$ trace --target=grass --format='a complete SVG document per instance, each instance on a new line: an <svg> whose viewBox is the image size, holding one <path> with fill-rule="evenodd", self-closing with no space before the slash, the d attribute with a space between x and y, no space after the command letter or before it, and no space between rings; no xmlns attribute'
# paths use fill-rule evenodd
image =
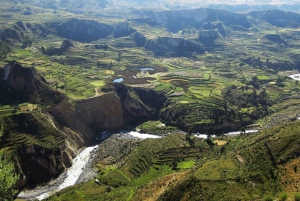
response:
<svg viewBox="0 0 300 201"><path fill-rule="evenodd" d="M277 32L283 35L291 31L284 28L275 28L267 24L261 25L256 24L256 34L250 36L251 32L231 31L230 36L223 40L216 40L216 47L213 52L202 55L194 55L190 58L167 58L155 57L154 53L135 46L131 37L126 37L114 39L110 36L90 44L75 42L75 47L63 55L44 56L39 49L42 45L47 48L60 46L63 39L51 34L43 38L30 31L26 32L34 42L32 48L23 49L17 44L11 53L7 55L6 61L16 60L29 67L36 67L39 73L45 77L51 86L66 94L70 99L77 100L86 99L95 96L95 90L109 84L117 77L124 77L126 84L137 86L146 85L167 95L172 103L161 112L173 118L168 123L186 128L196 124L203 126L211 124L214 109L224 111L224 103L223 90L229 87L240 94L234 100L241 100L244 95L253 93L253 88L250 82L253 76L257 76L270 97L270 104L267 108L268 117L261 119L264 115L255 114L264 109L259 105L249 105L249 100L243 105L229 104L227 109L232 115L228 119L219 118L224 122L230 121L237 122L238 116L251 122L255 119L263 126L269 126L276 119L275 125L286 121L277 116L283 116L292 119L298 114L299 99L289 98L299 96L299 88L293 80L284 80L284 88L276 85L277 75L285 75L285 72L278 72L268 66L265 61L269 59L271 63L289 63L291 55L297 54L299 43L295 40L289 39L293 46L281 47L275 44L271 44L263 39L263 35ZM232 155L219 155L219 146L209 147L201 140L195 140L196 148L184 140L184 136L176 135L159 141L149 140L141 143L139 148L131 155L121 168L102 169L103 175L98 175L107 185L98 185L92 182L78 186L77 190L64 191L66 198L77 200L84 200L83 195L97 200L97 194L101 194L102 199L121 199L130 200L143 185L159 178L177 172L170 167L174 161L179 169L196 168L194 176L201 181L209 181L202 187L214 189L217 193L228 188L235 192L242 191L236 198L260 199L269 194L273 197L274 193L269 188L274 180L270 174L277 176L274 165L270 161L275 159L283 161L290 160L287 165L283 165L282 188L297 191L295 183L297 178L292 175L293 168L299 161L289 158L291 153L297 153L292 139L298 139L298 133L294 130L283 128L290 132L273 130L274 138L281 137L278 133L284 135L291 146L287 146L281 139L270 141L261 133L254 137L243 139L239 138L213 141L224 148ZM46 124L47 120L38 114L38 105L25 103L16 107L5 105L0 107L0 117L8 122L12 133L5 142L8 146L1 145L2 148L12 151L18 144L38 144L45 147L54 147L64 140ZM54 21L60 22L77 16L67 11L58 10L59 18L53 14L53 9L44 9L31 16L24 16L15 13L7 24L8 27L13 27L17 21L41 24ZM17 128L10 122L11 118L29 113L33 115L37 122L36 133L16 132ZM158 36L172 36L165 27L153 26L129 20L130 25L149 39L154 39ZM229 187L217 182L230 180L236 181L240 178L257 182L258 188L263 180L266 184L265 190L254 190L254 198L245 194L249 191L244 189L243 185L252 188L250 183L238 183ZM146 122L138 127L146 132L159 134L177 131L174 127L167 125L161 127L162 121ZM114 24L124 20L100 16L93 16L94 20ZM150 71L140 78L132 78L139 73L139 66L145 66L155 69L154 73ZM238 153L246 160L246 168L238 163L235 158ZM108 44L108 50L96 50L92 44ZM250 58L254 58L262 62L262 66L244 61ZM210 194L217 200L222 198L220 193ZM268 153L268 148L263 143L267 141L273 154ZM118 52L123 52L119 62ZM171 114L180 114L177 119ZM256 148L251 142L258 142ZM85 20L90 16L80 16ZM0 65L4 66L6 62L2 61ZM109 193L107 187L113 188ZM281 155L282 150L288 150ZM120 187L114 189L115 184Z"/></svg>
<svg viewBox="0 0 300 201"><path fill-rule="evenodd" d="M186 141L184 135L171 135L161 139L148 139L140 142L138 147L130 155L126 157L125 163L121 167L117 168L114 166L109 166L102 164L98 164L97 167L101 170L97 177L100 181L102 185L95 185L91 182L73 187L62 191L59 195L52 196L49 200L62 199L75 199L79 200L82 198L74 198L74 193L76 190L80 190L86 199L92 200L95 198L102 200L136 200L135 194L147 184L153 183L154 184L164 177L172 178L175 173L177 174L180 169L184 170L192 167L196 164L195 160L198 153L198 148L192 148ZM203 153L207 153L210 152L207 145L198 139L194 139L197 147L200 146L204 148ZM178 157L183 160L177 164L178 170L174 170L171 166L172 161ZM187 149L183 152L180 151L184 145ZM165 162L161 164L156 162L162 161L163 159ZM112 191L105 193L109 187ZM89 189L89 186L93 186L93 189ZM138 174L135 172L140 171Z"/></svg>
<svg viewBox="0 0 300 201"><path fill-rule="evenodd" d="M281 193L283 188L290 191L289 194L295 192L293 187L297 175L293 176L295 164L298 164L299 160L297 159L288 160L288 156L293 156L297 148L297 134L290 132L300 126L299 122L295 122L289 124L260 132L256 134L244 136L231 137L224 146L226 152L219 153L219 146L209 147L204 140L198 139L193 139L195 143L193 148L186 140L184 135L171 135L161 139L150 139L140 142L136 148L131 153L120 167L97 165L102 170L97 177L101 182L101 185L91 182L72 187L52 196L49 200L63 199L68 200L73 199L78 200L82 200L81 195L86 199L91 200L95 199L104 200L138 200L151 196L155 196L158 200L185 197L190 200L198 200L201 193L202 199L223 200L233 200L237 198L249 200L253 200L257 199L268 200L277 198L280 200L287 200L288 193ZM130 170L137 167L141 171L143 166L145 168L140 174L135 174ZM237 160L237 153L244 160L244 164ZM172 168L173 161L178 161L176 165L177 169ZM277 170L273 160L275 158L279 168ZM278 174L282 177L274 177L274 174ZM180 178L180 174L185 175ZM224 192L232 192L229 194ZM181 171L189 170L185 172Z"/></svg>
<svg viewBox="0 0 300 201"><path fill-rule="evenodd" d="M222 146L227 144L229 142L225 140L221 140L217 139L218 140L214 140L214 144L215 142L218 146Z"/></svg>
<svg viewBox="0 0 300 201"><path fill-rule="evenodd" d="M195 162L191 160L189 161L185 161L177 163L177 168L182 169L189 169L193 167L195 163Z"/></svg>
<svg viewBox="0 0 300 201"><path fill-rule="evenodd" d="M121 171L117 170L112 170L102 176L103 175L101 175L97 177L101 183L108 185L115 186L125 185L129 183L130 183L130 179L124 175Z"/></svg>
<svg viewBox="0 0 300 201"><path fill-rule="evenodd" d="M163 123L160 121L148 121L138 126L137 125L137 129L140 129L142 132L147 133L155 134L160 135L168 133L173 133L179 130L178 129L178 128L172 126L168 126Z"/></svg>
<svg viewBox="0 0 300 201"><path fill-rule="evenodd" d="M240 174L239 165L237 162L230 158L225 158L225 159L214 161L207 162L200 168L196 171L194 175L197 179L202 180L224 180L237 179L238 175Z"/></svg>

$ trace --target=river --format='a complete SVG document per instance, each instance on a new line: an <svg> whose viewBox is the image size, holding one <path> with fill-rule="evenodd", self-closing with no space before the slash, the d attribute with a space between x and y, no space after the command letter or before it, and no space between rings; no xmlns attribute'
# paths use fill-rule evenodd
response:
<svg viewBox="0 0 300 201"><path fill-rule="evenodd" d="M26 199L31 200L42 200L47 198L65 188L75 185L81 175L88 169L90 165L89 163L94 155L94 153L101 144L87 147L80 152L73 160L73 165L69 168L56 179L50 182L46 185L32 190L26 190L19 193L18 198ZM148 134L142 134L135 131L130 131L132 132L128 132L117 134L118 136L122 136L128 138L137 138L141 139L154 138L161 138L160 136ZM107 137L109 136L105 136L105 138Z"/></svg>
<svg viewBox="0 0 300 201"><path fill-rule="evenodd" d="M37 189L22 191L18 196L18 198L33 200L37 199L38 200L42 200L47 198L57 192L67 187L75 185L79 178L86 170L91 168L89 163L95 154L93 154L101 144L87 147L80 152L73 160L73 165L63 173L56 180L49 182L46 186L35 188ZM122 132L114 135L124 138L137 138L141 139L156 138L161 138L161 136L154 135L148 134L144 134L134 131L128 132ZM207 135L203 134L194 134L195 137L203 138L207 138ZM240 130L236 132L230 132L224 135L235 135L240 134ZM246 130L246 133L251 133L258 132L258 130Z"/></svg>
<svg viewBox="0 0 300 201"><path fill-rule="evenodd" d="M78 156L73 159L73 164L67 171L66 176L63 182L55 189L49 192L44 193L38 196L37 198L38 200L42 200L61 190L70 186L76 185L75 184L76 182L84 170L86 165L90 159L91 157L91 153L98 148L99 145L95 145L95 146L85 148L84 150L77 155Z"/></svg>
<svg viewBox="0 0 300 201"><path fill-rule="evenodd" d="M300 74L292 74L294 75L290 75L289 77L295 80L300 81Z"/></svg>
<svg viewBox="0 0 300 201"><path fill-rule="evenodd" d="M223 134L226 136L231 136L238 135L242 132L240 131L232 131L234 132L230 132ZM197 133L193 135L196 137L206 139L208 136L205 134L201 134ZM248 134L251 133L255 133L259 131L260 130L246 130L244 131ZM212 135L212 137L216 137L216 135Z"/></svg>

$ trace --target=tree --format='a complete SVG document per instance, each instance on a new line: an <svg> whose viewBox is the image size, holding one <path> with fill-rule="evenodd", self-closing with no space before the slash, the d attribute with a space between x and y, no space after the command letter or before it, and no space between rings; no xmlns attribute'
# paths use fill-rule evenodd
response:
<svg viewBox="0 0 300 201"><path fill-rule="evenodd" d="M276 85L280 87L283 87L284 85L285 78L280 76L279 75L276 81Z"/></svg>
<svg viewBox="0 0 300 201"><path fill-rule="evenodd" d="M214 127L210 126L207 131L206 134L208 137L209 138L211 138L211 135L213 135L213 128Z"/></svg>
<svg viewBox="0 0 300 201"><path fill-rule="evenodd" d="M195 125L194 125L190 127L186 135L186 141L188 141L188 143L192 146L194 146L194 142L191 138L192 133L194 129Z"/></svg>
<svg viewBox="0 0 300 201"><path fill-rule="evenodd" d="M122 52L118 52L118 60L116 61L120 62L121 60L121 58Z"/></svg>
<svg viewBox="0 0 300 201"><path fill-rule="evenodd" d="M0 151L0 196L0 200L7 201L9 200L13 200L13 197L17 192L16 188L15 190L15 185L18 180L19 176L15 173L14 172L14 164L4 156L4 151Z"/></svg>
<svg viewBox="0 0 300 201"><path fill-rule="evenodd" d="M17 192L16 188L15 190L15 185L19 178L19 176L15 173L14 172L14 163L7 159L8 158L4 156L4 151L2 150L0 150L0 200L2 201L6 201L13 200L13 197ZM3 124L2 124L0 128L0 141L3 134L4 133Z"/></svg>
<svg viewBox="0 0 300 201"><path fill-rule="evenodd" d="M260 82L257 76L253 76L252 79L251 83L254 88L259 88L261 83Z"/></svg>
<svg viewBox="0 0 300 201"><path fill-rule="evenodd" d="M1 137L3 136L4 132L4 128L3 124L1 124L0 129L0 143L1 141Z"/></svg>
<svg viewBox="0 0 300 201"><path fill-rule="evenodd" d="M23 48L30 47L32 44L32 42L30 38L28 38L30 37L26 35L23 39Z"/></svg>
<svg viewBox="0 0 300 201"><path fill-rule="evenodd" d="M244 127L243 126L240 130L240 134L246 134L246 131Z"/></svg>

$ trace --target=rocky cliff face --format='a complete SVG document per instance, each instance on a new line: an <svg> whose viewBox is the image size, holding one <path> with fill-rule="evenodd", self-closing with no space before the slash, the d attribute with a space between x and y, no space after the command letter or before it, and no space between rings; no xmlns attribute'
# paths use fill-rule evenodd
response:
<svg viewBox="0 0 300 201"><path fill-rule="evenodd" d="M203 31L204 30L216 30L223 36L227 35L226 34L226 31L222 23L220 22L208 22L206 23L202 26Z"/></svg>
<svg viewBox="0 0 300 201"><path fill-rule="evenodd" d="M58 36L81 42L91 42L105 37L109 35L113 32L113 27L110 26L110 25L99 23L95 21L91 20L71 19L66 22L64 22L60 24L53 24L52 26L56 29L57 33Z"/></svg>
<svg viewBox="0 0 300 201"><path fill-rule="evenodd" d="M203 30L199 32L199 41L200 41L205 45L214 45L214 40L220 37L222 37L222 35L216 30Z"/></svg>
<svg viewBox="0 0 300 201"><path fill-rule="evenodd" d="M265 38L271 41L272 42L280 44L286 44L286 43L283 39L279 34L267 34L266 33Z"/></svg>
<svg viewBox="0 0 300 201"><path fill-rule="evenodd" d="M120 98L113 93L109 93L98 97L93 98L78 102L75 108L78 116L82 117L83 121L90 127L94 130L98 131L101 130L111 130L123 128L125 124L124 125L122 106Z"/></svg>
<svg viewBox="0 0 300 201"><path fill-rule="evenodd" d="M4 126L5 131L3 136L0 140L0 148L8 148L12 150L12 156L16 162L16 167L21 176L18 187L32 187L40 183L48 181L52 178L57 176L66 168L72 165L72 159L77 153L79 149L90 144L96 136L96 131L120 129L128 125L134 125L150 119L158 119L160 111L168 99L164 95L151 89L137 88L127 86L123 84L114 84L113 88L113 92L89 99L76 102L71 102L58 92L50 88L44 78L39 75L34 68L25 68L14 62L7 65L0 73L2 78L1 93L8 91L17 92L24 92L24 95L20 95L14 94L15 96L8 95L16 98L17 102L28 102L39 103L48 109L44 110L39 108L30 112L11 115L4 118L0 119L0 124ZM63 99L58 99L52 94L57 94ZM40 101L41 98L49 99L49 101ZM46 97L41 94L48 94Z"/></svg>
<svg viewBox="0 0 300 201"><path fill-rule="evenodd" d="M7 64L4 69L0 68L0 75L2 75L0 79L0 102L3 104L9 104L16 103L16 104L24 102L55 104L67 98L60 93L54 90L48 86L46 80L38 74L34 68L26 68L22 66L16 62L12 62Z"/></svg>
<svg viewBox="0 0 300 201"><path fill-rule="evenodd" d="M199 54L204 54L205 51L202 45L195 42L189 41L182 38L161 37L155 40L148 40L145 44L145 48L152 51L158 56L168 55L169 56L187 56L192 53L196 52Z"/></svg>
<svg viewBox="0 0 300 201"><path fill-rule="evenodd" d="M151 89L131 87L125 85L121 83L114 83L114 93L120 98L122 105L123 118L125 125L130 125L140 123L144 121L154 119L158 119L159 113L163 107L167 100L166 96L163 94L155 91Z"/></svg>
<svg viewBox="0 0 300 201"><path fill-rule="evenodd" d="M51 124L51 120L48 114L38 111L30 113L16 114L2 118L1 121L1 125L4 125L4 133L0 141L0 148L5 147L10 150L13 159L15 163L16 168L20 175L20 179L17 185L20 188L25 186L32 187L40 183L48 181L52 178L58 176L65 168L70 166L72 162L72 158L76 153L76 147L78 150L78 146L73 148L68 146L68 138L63 137L64 134Z"/></svg>
<svg viewBox="0 0 300 201"><path fill-rule="evenodd" d="M51 149L43 147L39 145L27 145L23 144L18 148L17 152L19 156L20 160L19 159L19 164L21 168L21 178L17 184L19 187L24 186L33 187L37 184L46 182L53 178L57 177L61 173L62 173L65 168L65 164L71 164L71 158L65 158L61 156L63 156L62 149L58 148Z"/></svg>
<svg viewBox="0 0 300 201"><path fill-rule="evenodd" d="M146 41L146 37L140 33L138 32L136 32L133 37L134 37L134 39L136 46L141 47L139 46L144 46Z"/></svg>
<svg viewBox="0 0 300 201"><path fill-rule="evenodd" d="M199 8L201 9L185 10L180 10L166 11L147 14L154 20L167 28L172 32L177 32L181 30L186 26L191 26L197 29L201 28L201 26L208 22L220 21L226 26L238 25L247 28L251 27L251 22L248 18L246 14L240 14L222 10L217 10L206 8Z"/></svg>
<svg viewBox="0 0 300 201"><path fill-rule="evenodd" d="M128 22L124 22L117 24L117 25L114 30L113 33L113 37L116 38L127 36L128 36L136 31L136 30L130 27L129 26Z"/></svg>
<svg viewBox="0 0 300 201"><path fill-rule="evenodd" d="M0 39L3 41L7 42L11 45L15 44L15 42L20 42L22 41L22 37L20 35L16 30L12 29L5 29L0 31Z"/></svg>
<svg viewBox="0 0 300 201"><path fill-rule="evenodd" d="M267 22L274 26L281 27L289 27L296 28L300 26L300 15L295 13L283 11L281 10L268 10L266 11L254 11L249 13L251 16L262 20Z"/></svg>

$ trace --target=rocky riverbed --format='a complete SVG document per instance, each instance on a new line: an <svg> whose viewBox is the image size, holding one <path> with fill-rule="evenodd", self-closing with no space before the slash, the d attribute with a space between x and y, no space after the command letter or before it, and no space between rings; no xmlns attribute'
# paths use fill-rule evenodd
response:
<svg viewBox="0 0 300 201"><path fill-rule="evenodd" d="M128 154L135 147L136 143L143 139L152 138L161 138L161 136L146 134L142 134L134 131L128 132L123 132L111 135L108 139L102 141L98 144L88 147L84 148L73 160L73 165L63 173L56 179L43 186L40 186L34 189L30 190L25 190L19 193L18 198L29 200L41 200L45 199L55 193L67 187L72 186L76 184L89 181L94 178L98 174L94 171L93 167L97 161L104 159L111 162L113 162L108 159L112 158L114 162L119 159L124 157L124 155Z"/></svg>

